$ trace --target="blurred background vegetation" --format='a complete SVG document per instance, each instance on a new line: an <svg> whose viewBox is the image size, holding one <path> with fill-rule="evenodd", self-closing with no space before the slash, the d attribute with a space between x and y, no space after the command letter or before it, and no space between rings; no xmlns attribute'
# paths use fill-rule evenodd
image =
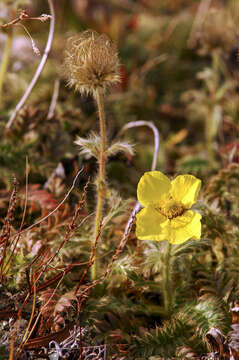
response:
<svg viewBox="0 0 239 360"><path fill-rule="evenodd" d="M96 114L94 102L90 97L86 98L68 89L62 75L61 65L64 58L65 41L68 37L89 28L108 35L117 43L121 63L122 83L107 97L106 112L110 138L114 137L123 125L129 121L142 120L153 121L160 131L161 143L158 167L169 174L192 171L196 175L203 175L212 170L206 142L210 142L217 161L226 162L234 145L237 133L237 75L238 71L237 52L237 40L238 6L236 1L217 1L211 4L207 12L199 11L200 1L119 1L60 1L56 2L56 28L52 50L44 70L24 109L13 125L10 133L4 131L7 120L25 90L32 77L40 59L33 51L30 39L22 27L15 26L10 62L4 85L0 114L1 118L2 146L0 154L2 173L2 186L5 186L13 170L17 173L18 179L22 180L26 151L31 159L31 176L34 182L44 183L60 161L81 163L84 159L78 157L77 147L73 143L77 135L82 136L97 128ZM135 159L113 159L109 165L109 177L127 190L127 195L135 195L135 186L143 171L150 169L153 150L150 129L140 128L127 134L136 144L136 155ZM49 24L32 20L23 22L42 54L47 37ZM24 7L30 16L38 16L43 13L49 14L47 2L35 1ZM54 88L54 82L60 78L60 88L54 117L50 120L46 120ZM2 23L7 22L10 16L3 2L1 6ZM2 52L4 48L4 31L2 31L0 41ZM219 165L215 161L213 168Z"/></svg>
<svg viewBox="0 0 239 360"><path fill-rule="evenodd" d="M98 129L97 110L92 97L82 96L67 87L62 70L66 38L88 29L107 34L117 44L121 66L121 83L108 93L105 99L105 106L109 140L115 138L126 123L138 120L152 121L160 132L160 151L156 168L171 176L181 173L190 173L202 179L203 187L199 207L203 215L203 237L200 243L190 241L175 248L171 266L171 275L173 286L173 300L171 314L162 314L161 272L163 244L138 241L132 233L125 251L118 260L109 279L93 290L87 301L81 316L82 325L89 328L91 341L101 343L128 344L120 356L124 359L149 359L186 358L186 353L196 355L208 351L204 336L211 326L216 326L226 333L230 330L230 308L238 295L238 283L239 159L239 95L238 81L239 75L238 48L239 1L234 0L59 0L55 3L56 27L52 49L44 69L30 97L10 128L6 128L9 117L27 88L40 60L33 50L31 40L22 26L14 26L11 52L0 101L0 217L4 225L14 175L18 182L18 198L13 220L11 224L13 231L19 229L24 201L26 172L29 172L27 213L24 226L30 225L55 207L67 191L77 171L84 165L85 169L79 183L62 210L53 220L27 233L21 238L16 258L2 286L13 295L26 284L24 269L41 252L56 249L64 236L66 227L83 193L83 187L88 177L94 178L96 171L96 161L79 154L79 150L74 142L78 136L85 137ZM109 223L104 230L104 240L100 246L103 269L123 233L126 222L136 198L137 183L144 172L151 169L154 150L154 141L150 128L140 127L128 131L123 136L134 144L135 156L116 155L111 158L107 166L107 176L111 187L117 189L118 193L112 193ZM86 222L80 229L76 228L54 265L59 267L76 261L86 263L90 255L90 223ZM0 25L17 18L19 9L25 9L29 16L34 17L49 13L47 0L11 1L5 0L0 3ZM23 22L42 56L49 31L49 22L29 20ZM84 269L84 265L67 275L61 285L59 296L72 290ZM82 216L87 215L94 207L94 186L90 186ZM0 63L3 58L8 28L0 30ZM52 96L58 94L53 115L48 117ZM74 315L66 312L65 317L71 319ZM29 164L26 170L26 156Z"/></svg>

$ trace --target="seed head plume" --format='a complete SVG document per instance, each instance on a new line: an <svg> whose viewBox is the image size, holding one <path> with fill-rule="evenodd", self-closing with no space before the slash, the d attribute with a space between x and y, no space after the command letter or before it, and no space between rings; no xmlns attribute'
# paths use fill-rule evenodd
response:
<svg viewBox="0 0 239 360"><path fill-rule="evenodd" d="M74 89L83 94L91 94L95 97L96 89L100 88L104 91L109 87L120 81L119 66L120 66L117 52L115 44L104 34L101 35L96 32L91 30L87 30L79 35L69 38L67 42L65 61L63 67L66 78L68 78L68 85L76 88Z"/></svg>

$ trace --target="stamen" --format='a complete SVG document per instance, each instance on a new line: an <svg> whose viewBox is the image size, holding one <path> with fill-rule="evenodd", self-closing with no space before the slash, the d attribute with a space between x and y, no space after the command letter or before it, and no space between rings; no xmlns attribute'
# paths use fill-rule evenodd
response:
<svg viewBox="0 0 239 360"><path fill-rule="evenodd" d="M174 201L169 200L164 206L158 206L154 208L170 220L177 217L182 215L185 211L186 210L182 204L178 204Z"/></svg>

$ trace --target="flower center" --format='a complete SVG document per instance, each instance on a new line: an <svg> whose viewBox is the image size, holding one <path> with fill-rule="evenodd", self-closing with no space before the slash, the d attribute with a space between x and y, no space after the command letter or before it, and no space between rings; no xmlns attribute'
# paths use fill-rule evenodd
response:
<svg viewBox="0 0 239 360"><path fill-rule="evenodd" d="M156 207L156 210L159 211L162 215L166 216L170 220L178 216L181 216L184 212L186 210L183 205L178 203L173 200L168 200L165 204Z"/></svg>

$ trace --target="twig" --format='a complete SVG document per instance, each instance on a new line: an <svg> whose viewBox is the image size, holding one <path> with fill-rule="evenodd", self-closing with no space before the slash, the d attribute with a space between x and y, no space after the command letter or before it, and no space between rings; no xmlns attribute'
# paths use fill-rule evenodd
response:
<svg viewBox="0 0 239 360"><path fill-rule="evenodd" d="M54 115L55 110L59 93L60 84L60 80L58 79L56 79L54 85L53 95L52 98L48 113L47 118L47 120L51 120Z"/></svg>
<svg viewBox="0 0 239 360"><path fill-rule="evenodd" d="M18 18L14 19L11 21L7 23L0 25L0 28L6 28L16 24L23 20L28 19L29 19L29 17L25 10L21 10Z"/></svg>
<svg viewBox="0 0 239 360"><path fill-rule="evenodd" d="M10 129L14 121L20 110L24 105L37 81L45 65L49 53L51 49L53 39L55 24L55 13L53 4L53 0L48 0L51 16L50 21L50 25L48 38L47 42L42 58L34 76L25 93L17 105L10 118L7 124L6 125L6 129Z"/></svg>
<svg viewBox="0 0 239 360"><path fill-rule="evenodd" d="M26 10L21 9L20 12L19 16L11 21L7 23L0 25L0 28L7 28L11 26L15 25L24 20L41 20L39 21L44 22L46 21L52 17L51 15L43 14L41 16L37 17L31 17L27 14Z"/></svg>

